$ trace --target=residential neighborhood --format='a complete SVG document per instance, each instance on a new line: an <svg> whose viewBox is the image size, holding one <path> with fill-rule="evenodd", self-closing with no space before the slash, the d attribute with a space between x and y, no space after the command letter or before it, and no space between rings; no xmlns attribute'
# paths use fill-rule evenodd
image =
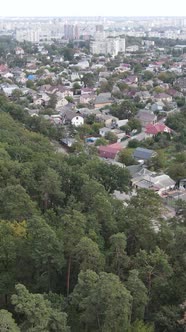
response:
<svg viewBox="0 0 186 332"><path fill-rule="evenodd" d="M179 134L174 126L169 126L170 118L185 112L186 84L185 78L186 60L184 53L174 56L168 53L166 48L160 55L156 43L150 44L149 48L144 50L143 43L128 57L124 49L113 57L109 54L91 54L91 46L88 52L84 46L71 49L65 46L71 54L66 56L64 52L64 46L57 42L53 53L53 43L29 45L26 50L23 42L16 42L15 47L11 56L11 61L2 54L0 60L0 90L2 95L22 106L31 117L42 118L58 129L58 140L70 154L70 147L78 141L82 147L95 146L99 157L106 161L111 160L117 162L122 160L123 166L130 166L129 160L125 163L124 153L130 153L131 165L138 164L146 172L150 172L153 167L151 160L158 159L160 151L165 149L165 155L170 144ZM158 183L150 181L147 187L157 191L161 196L171 191L179 179L170 177L170 186L163 186L164 178L169 178L168 161L166 159L167 167L159 167L157 171ZM132 180L131 184L136 186L136 176ZM175 156L170 154L166 158L171 159ZM163 146L159 145L163 141Z"/></svg>

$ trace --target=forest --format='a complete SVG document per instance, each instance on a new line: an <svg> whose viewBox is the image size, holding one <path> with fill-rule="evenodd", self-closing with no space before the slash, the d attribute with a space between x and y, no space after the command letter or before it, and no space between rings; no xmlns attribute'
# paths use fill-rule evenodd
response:
<svg viewBox="0 0 186 332"><path fill-rule="evenodd" d="M170 219L164 217L164 207L159 196L152 191L143 189L124 203L115 198L113 194L115 190L128 193L130 189L130 176L127 169L103 162L90 150L68 154L57 153L49 140L58 134L44 123L34 122L24 110L1 97L0 102L0 272L0 331L21 332L150 332L184 332L185 315L186 271L185 241L186 237L186 207L183 203L179 214Z"/></svg>

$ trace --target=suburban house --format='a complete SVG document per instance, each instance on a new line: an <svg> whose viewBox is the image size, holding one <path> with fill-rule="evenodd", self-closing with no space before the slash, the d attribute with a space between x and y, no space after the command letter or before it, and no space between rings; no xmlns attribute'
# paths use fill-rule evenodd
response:
<svg viewBox="0 0 186 332"><path fill-rule="evenodd" d="M166 192L170 190L173 190L175 186L175 181L165 174L158 174L154 172L152 172L143 167L140 168L142 169L136 167L136 173L135 170L130 171L130 166L128 167L127 167L132 177L131 182L131 183L134 188L142 188L154 190L156 192L161 196L162 195Z"/></svg>
<svg viewBox="0 0 186 332"><path fill-rule="evenodd" d="M130 75L132 76L128 76L125 80L124 78L123 82L130 86L132 86L137 87L138 79L139 78L135 75Z"/></svg>
<svg viewBox="0 0 186 332"><path fill-rule="evenodd" d="M80 114L75 111L71 110L66 111L62 112L61 111L62 124L69 124L69 123L76 127L80 126L84 124L84 119Z"/></svg>
<svg viewBox="0 0 186 332"><path fill-rule="evenodd" d="M164 110L165 104L161 101L157 101L159 102L155 102L151 107L152 112L158 112L156 111L160 112Z"/></svg>
<svg viewBox="0 0 186 332"><path fill-rule="evenodd" d="M186 77L181 77L179 78L174 82L174 86L179 88L183 93L186 92Z"/></svg>
<svg viewBox="0 0 186 332"><path fill-rule="evenodd" d="M105 137L106 134L111 131L111 129L107 127L102 127L104 128L100 128L99 131L99 135L103 137Z"/></svg>
<svg viewBox="0 0 186 332"><path fill-rule="evenodd" d="M141 92L136 92L135 97L139 97L140 99L140 101L146 101L151 98L151 96L149 92L150 91L139 91Z"/></svg>
<svg viewBox="0 0 186 332"><path fill-rule="evenodd" d="M13 84L12 85L8 83L5 83L0 85L0 89L4 92L7 97L11 96L14 90L20 89L17 85Z"/></svg>
<svg viewBox="0 0 186 332"><path fill-rule="evenodd" d="M164 93L159 93L154 95L154 99L157 101L170 102L172 101L172 96L168 94Z"/></svg>
<svg viewBox="0 0 186 332"><path fill-rule="evenodd" d="M80 103L84 104L88 104L92 102L92 104L95 99L95 95L93 94L81 94L80 97L80 101L79 99Z"/></svg>
<svg viewBox="0 0 186 332"><path fill-rule="evenodd" d="M146 109L142 110L139 110L138 114L134 117L139 120L142 126L143 127L144 127L148 124L152 124L156 123L157 119L157 116L152 112L148 110L144 110Z"/></svg>
<svg viewBox="0 0 186 332"><path fill-rule="evenodd" d="M100 93L96 98L94 104L95 102L95 108L101 108L105 106L110 105L113 103L113 99L110 92L105 92L107 93Z"/></svg>
<svg viewBox="0 0 186 332"><path fill-rule="evenodd" d="M5 74L9 71L8 66L3 64L0 64L0 75Z"/></svg>
<svg viewBox="0 0 186 332"><path fill-rule="evenodd" d="M122 149L122 147L120 143L113 143L115 144L111 144L106 146L99 146L98 151L100 157L110 159L115 159L117 155Z"/></svg>
<svg viewBox="0 0 186 332"><path fill-rule="evenodd" d="M148 149L144 148L138 147L134 150L133 155L134 159L136 159L138 161L145 161L149 160L157 155L157 153L153 150Z"/></svg>
<svg viewBox="0 0 186 332"><path fill-rule="evenodd" d="M162 123L156 123L154 124L148 124L145 128L145 132L147 137L152 137L160 133L169 133L169 135L172 131L171 129L164 124Z"/></svg>
<svg viewBox="0 0 186 332"><path fill-rule="evenodd" d="M118 118L108 114L107 114L100 113L96 114L96 118L101 122L104 122L106 128L107 127L111 128L117 123L118 119Z"/></svg>
<svg viewBox="0 0 186 332"><path fill-rule="evenodd" d="M167 93L170 95L175 98L176 97L183 97L183 93L180 92L175 89L171 88L167 90Z"/></svg>

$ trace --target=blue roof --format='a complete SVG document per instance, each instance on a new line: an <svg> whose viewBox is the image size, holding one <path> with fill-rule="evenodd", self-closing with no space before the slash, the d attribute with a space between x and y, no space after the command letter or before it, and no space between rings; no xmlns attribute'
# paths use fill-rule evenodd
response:
<svg viewBox="0 0 186 332"><path fill-rule="evenodd" d="M155 151L153 150L143 148L139 147L137 148L136 148L133 154L133 157L136 159L141 160L139 159L143 160L147 160L151 158L152 158L155 153Z"/></svg>
<svg viewBox="0 0 186 332"><path fill-rule="evenodd" d="M85 141L88 142L94 142L99 138L95 137L88 137L90 138L86 138Z"/></svg>
<svg viewBox="0 0 186 332"><path fill-rule="evenodd" d="M30 80L35 80L36 79L36 75L35 75L29 74L31 75L28 75L27 79Z"/></svg>

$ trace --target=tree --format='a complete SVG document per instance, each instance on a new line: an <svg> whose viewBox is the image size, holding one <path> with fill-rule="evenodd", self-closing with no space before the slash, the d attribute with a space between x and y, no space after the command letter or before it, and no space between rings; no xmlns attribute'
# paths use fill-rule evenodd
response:
<svg viewBox="0 0 186 332"><path fill-rule="evenodd" d="M143 74L143 79L146 81L150 80L154 77L154 73L148 70L145 70Z"/></svg>
<svg viewBox="0 0 186 332"><path fill-rule="evenodd" d="M138 133L141 132L142 127L140 121L137 119L133 118L129 120L127 124L128 128L129 126L131 131L133 130L137 130Z"/></svg>
<svg viewBox="0 0 186 332"><path fill-rule="evenodd" d="M155 239L156 235L155 230L155 226L159 223L159 219L161 215L161 210L162 206L160 197L155 193L150 190L142 189L137 191L137 195L131 197L125 210L124 213L123 219L120 221L119 230L125 233L127 237L127 252L130 256L136 254L140 249L151 250L155 247Z"/></svg>
<svg viewBox="0 0 186 332"><path fill-rule="evenodd" d="M108 143L112 143L110 144L117 142L117 135L111 132L107 132L109 133L106 133L105 138L106 139L110 142Z"/></svg>
<svg viewBox="0 0 186 332"><path fill-rule="evenodd" d="M13 318L11 313L6 310L2 310L4 309L0 310L0 331L3 332L20 332L20 330L18 326L16 324Z"/></svg>
<svg viewBox="0 0 186 332"><path fill-rule="evenodd" d="M103 137L101 137L97 139L95 143L95 146L104 146L108 145L108 141Z"/></svg>
<svg viewBox="0 0 186 332"><path fill-rule="evenodd" d="M133 298L132 305L132 316L131 320L133 321L138 320L142 320L144 319L145 307L147 304L148 300L147 293L147 289L144 284L140 279L139 276L139 272L136 270L130 270L129 275L129 277L126 284L126 287L130 292Z"/></svg>
<svg viewBox="0 0 186 332"><path fill-rule="evenodd" d="M66 96L65 98L68 102L69 103L74 103L74 100L72 96Z"/></svg>
<svg viewBox="0 0 186 332"><path fill-rule="evenodd" d="M114 116L115 116L122 120L123 119L129 119L135 115L137 111L136 107L135 106L131 101L126 100L119 104L113 104L110 109L110 113Z"/></svg>
<svg viewBox="0 0 186 332"><path fill-rule="evenodd" d="M91 178L95 179L102 184L109 193L113 193L115 191L113 190L127 191L128 189L129 182L130 178L130 175L127 169L121 167L116 165L110 165L104 162L103 162L96 158L96 159L91 160L85 165L84 169L85 171L90 177Z"/></svg>
<svg viewBox="0 0 186 332"><path fill-rule="evenodd" d="M101 253L97 244L89 238L87 237L82 237L80 241L77 245L75 249L75 256L76 260L80 265L80 270L84 271L88 269L98 272L103 269L104 265L104 257Z"/></svg>
<svg viewBox="0 0 186 332"><path fill-rule="evenodd" d="M36 206L31 200L29 196L26 192L26 191L21 185L17 184L18 185L10 185L5 188L2 189L0 195L0 216L2 219L11 220L20 220L20 221L30 217L35 213L37 213Z"/></svg>
<svg viewBox="0 0 186 332"><path fill-rule="evenodd" d="M54 207L56 203L60 204L64 197L64 195L61 191L61 179L59 175L54 169L50 168L48 168L45 172L41 178L39 182L39 190L41 194L42 206L45 211L48 207Z"/></svg>
<svg viewBox="0 0 186 332"><path fill-rule="evenodd" d="M126 251L126 247L127 243L125 234L123 233L119 233L112 235L110 238L110 245L111 243L108 253L108 257L109 263L108 265L111 272L116 273L123 281L125 278L125 274L128 268L130 259L127 255Z"/></svg>
<svg viewBox="0 0 186 332"><path fill-rule="evenodd" d="M132 151L126 148L126 149L121 150L119 153L119 161L127 166L136 164L136 162L132 155Z"/></svg>
<svg viewBox="0 0 186 332"><path fill-rule="evenodd" d="M140 274L146 285L148 290L148 294L150 295L153 281L156 277L157 278L159 283L161 278L162 279L166 278L172 274L172 269L168 261L168 257L160 248L156 247L156 249L148 254L145 250L140 250L140 251L136 256L136 266L138 269Z"/></svg>
<svg viewBox="0 0 186 332"><path fill-rule="evenodd" d="M64 215L62 219L63 226L62 227L62 232L63 232L62 236L64 243L64 250L68 261L67 266L67 277L66 282L67 296L69 295L70 287L70 280L71 270L72 256L73 256L76 245L79 243L80 239L84 236L85 232L86 222L85 218L79 211L73 210L68 212L70 213Z"/></svg>
<svg viewBox="0 0 186 332"><path fill-rule="evenodd" d="M154 332L154 328L153 325L149 324L146 324L142 321L137 320L137 321L134 322L129 329L128 332Z"/></svg>
<svg viewBox="0 0 186 332"><path fill-rule="evenodd" d="M55 110L57 102L57 96L54 94L53 93L50 97L50 99L48 103L48 108L50 108L54 110Z"/></svg>
<svg viewBox="0 0 186 332"><path fill-rule="evenodd" d="M27 290L25 286L21 284L17 284L15 288L16 290L16 294L12 295L12 303L15 307L16 312L22 315L21 330L31 332L36 332L40 331L46 332L50 332L54 331L59 332L70 332L69 328L67 325L67 315L64 313L52 308L50 301L44 299L43 295L39 294L32 294Z"/></svg>
<svg viewBox="0 0 186 332"><path fill-rule="evenodd" d="M0 278L0 293L3 298L6 305L8 304L8 295L12 292L14 285L16 277L16 260L18 243L13 230L10 223L1 221L3 222L0 222L0 267L1 271Z"/></svg>
<svg viewBox="0 0 186 332"><path fill-rule="evenodd" d="M35 84L34 83L32 80L27 80L26 85L26 87L30 89L34 89L35 88Z"/></svg>
<svg viewBox="0 0 186 332"><path fill-rule="evenodd" d="M85 324L86 328L84 329L90 331L116 332L123 332L128 330L130 323L131 306L131 302L132 298L130 294L124 286L120 281L118 277L113 274L109 273L102 272L99 276L91 270L87 270L86 272L81 272L78 278L78 282L72 294L72 302L76 307L81 312L80 317L81 322ZM89 279L88 285L89 285L87 290L83 292L84 285Z"/></svg>
<svg viewBox="0 0 186 332"><path fill-rule="evenodd" d="M83 76L82 80L86 88L87 87L94 87L94 86L96 79L94 74L90 73L85 73Z"/></svg>
<svg viewBox="0 0 186 332"><path fill-rule="evenodd" d="M148 166L152 168L156 171L161 170L165 167L165 162L166 162L164 153L161 151L159 152L158 152L156 156L152 158L150 158L152 159L148 161Z"/></svg>
<svg viewBox="0 0 186 332"><path fill-rule="evenodd" d="M58 270L59 273L64 265L64 253L63 242L57 236L55 232L43 219L39 218L32 218L28 223L28 242L29 252L30 258L34 265L34 269L35 273L37 287L41 288L46 291L50 291L51 289L55 287L55 281L53 277Z"/></svg>

